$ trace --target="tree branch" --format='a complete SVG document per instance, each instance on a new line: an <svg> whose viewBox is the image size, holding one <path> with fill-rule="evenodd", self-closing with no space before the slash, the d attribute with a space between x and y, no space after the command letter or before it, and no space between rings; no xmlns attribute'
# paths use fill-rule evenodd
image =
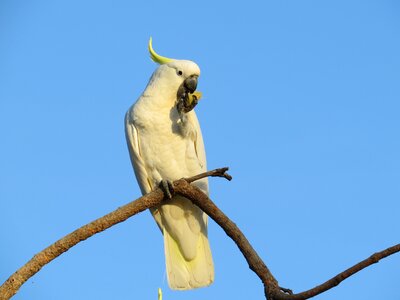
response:
<svg viewBox="0 0 400 300"><path fill-rule="evenodd" d="M8 278L0 287L0 300L7 300L17 293L20 287L43 267L54 259L80 242L121 222L147 209L161 204L164 198L164 193L158 188L153 191L145 195L134 201L129 203L106 215L81 227L57 241L37 254L29 261ZM230 175L226 174L227 168L221 168L185 179L190 182L209 176L222 177L229 179Z"/></svg>
<svg viewBox="0 0 400 300"><path fill-rule="evenodd" d="M398 252L400 252L400 244L397 244L382 251L375 253L366 259L362 261L342 272L325 282L311 289L297 294L289 295L281 293L282 294L277 295L272 299L281 300L297 300L308 299L320 294L338 285L343 281L349 277L362 270L374 264L379 262L380 260Z"/></svg>
<svg viewBox="0 0 400 300"><path fill-rule="evenodd" d="M262 260L258 255L244 235L236 225L198 188L189 184L186 180L180 180L174 183L174 188L175 192L180 194L190 200L210 216L225 232L236 244L242 253L249 265L250 269L254 271L264 284L266 297L278 289L279 289L277 281Z"/></svg>
<svg viewBox="0 0 400 300"><path fill-rule="evenodd" d="M250 269L254 271L264 284L265 295L267 299L280 300L305 300L320 294L336 286L349 277L384 258L400 251L400 243L375 254L337 275L324 283L304 292L293 295L291 290L279 286L277 281L240 230L209 198L196 187L190 185L186 180L180 180L174 183L175 191L189 199L204 211L215 221L236 244L242 253L249 265Z"/></svg>
<svg viewBox="0 0 400 300"><path fill-rule="evenodd" d="M349 277L369 266L376 263L380 260L400 251L400 243L375 254L337 275L331 279L309 290L293 295L291 290L279 286L277 281L240 230L209 198L196 187L191 185L184 180L178 180L174 185L175 191L189 199L204 211L215 221L236 244L242 253L249 265L250 269L254 271L264 284L265 295L267 299L280 300L305 300L320 294L336 286Z"/></svg>
<svg viewBox="0 0 400 300"><path fill-rule="evenodd" d="M231 180L231 176L225 172L229 168L221 168L184 179L177 180L173 182L175 192L187 198L199 207L217 223L236 244L248 263L251 270L253 270L262 281L266 298L272 300L299 300L308 299L324 292L336 286L344 280L358 272L382 259L400 251L400 244L391 247L375 254L332 278L324 283L302 293L292 294L291 290L279 287L278 283L270 271L240 230L201 190L189 183L208 176L221 177ZM67 235L40 252L7 279L0 288L0 300L9 300L27 280L35 274L45 265L80 242L147 209L161 204L164 198L164 193L158 188L153 191L82 227Z"/></svg>

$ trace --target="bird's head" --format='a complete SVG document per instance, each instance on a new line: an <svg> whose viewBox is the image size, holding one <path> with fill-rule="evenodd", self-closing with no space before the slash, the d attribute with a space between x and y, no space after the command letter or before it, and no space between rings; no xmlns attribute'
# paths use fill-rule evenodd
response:
<svg viewBox="0 0 400 300"><path fill-rule="evenodd" d="M196 91L199 75L200 77L200 69L196 63L188 60L180 60L163 57L155 52L152 46L152 39L150 38L148 47L151 59L160 65L153 75L153 79L157 81L157 87L165 91L171 91L176 98L176 104L179 112L188 112L194 108L201 96L201 93Z"/></svg>

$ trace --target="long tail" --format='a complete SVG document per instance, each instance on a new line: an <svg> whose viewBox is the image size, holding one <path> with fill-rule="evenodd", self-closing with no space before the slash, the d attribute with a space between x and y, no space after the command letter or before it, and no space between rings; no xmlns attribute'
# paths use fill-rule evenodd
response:
<svg viewBox="0 0 400 300"><path fill-rule="evenodd" d="M208 286L214 281L214 268L209 243L206 234L201 233L198 239L197 250L197 254L195 258L190 261L185 260L185 259L181 253L177 243L171 236L165 228L163 232L167 274L168 282L171 289L178 290L185 290Z"/></svg>

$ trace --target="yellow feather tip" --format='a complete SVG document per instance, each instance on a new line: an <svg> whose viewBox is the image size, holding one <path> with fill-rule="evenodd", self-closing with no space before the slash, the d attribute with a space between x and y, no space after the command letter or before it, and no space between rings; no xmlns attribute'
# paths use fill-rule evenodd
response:
<svg viewBox="0 0 400 300"><path fill-rule="evenodd" d="M162 300L162 292L161 288L158 288L158 300Z"/></svg>
<svg viewBox="0 0 400 300"><path fill-rule="evenodd" d="M150 37L148 45L148 49L150 54L150 58L155 62L159 64L164 64L172 61L173 59L161 56L162 55L157 54L154 50L152 46L152 37Z"/></svg>

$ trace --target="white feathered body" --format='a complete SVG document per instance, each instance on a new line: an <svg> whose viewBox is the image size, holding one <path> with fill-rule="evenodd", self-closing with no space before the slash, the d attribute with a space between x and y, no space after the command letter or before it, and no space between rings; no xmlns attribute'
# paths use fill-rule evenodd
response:
<svg viewBox="0 0 400 300"><path fill-rule="evenodd" d="M127 112L125 122L126 134L131 160L143 195L158 187L161 180L173 181L185 177L189 177L206 171L206 160L202 136L196 115L193 110L183 115L179 114L176 108L176 92L179 81L175 81L175 76L167 66L162 65L154 73L146 89L136 102ZM168 282L171 288L181 290L206 286L212 283L214 278L214 272L212 258L207 236L207 217L199 208L183 197L175 195L171 200L167 200L163 205L151 211L163 234ZM208 183L207 179L196 181L195 185L208 194ZM192 68L193 63L188 61L180 61Z"/></svg>

